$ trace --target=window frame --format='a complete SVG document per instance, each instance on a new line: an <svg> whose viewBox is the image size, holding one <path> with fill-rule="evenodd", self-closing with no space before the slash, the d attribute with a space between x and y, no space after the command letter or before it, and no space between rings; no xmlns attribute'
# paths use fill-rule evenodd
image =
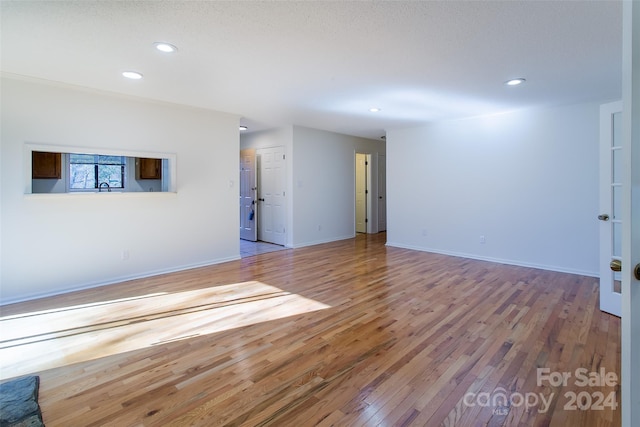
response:
<svg viewBox="0 0 640 427"><path fill-rule="evenodd" d="M78 192L110 192L115 190L117 192L125 192L127 187L127 176L128 157L123 155L112 155L85 153L65 153L67 160L68 177L66 185L67 191L71 193ZM92 165L94 169L94 187L84 188L72 188L72 167L79 164ZM108 187L99 187L101 183L99 179L100 171L100 166L120 166L120 181L122 185L117 187L111 186L110 182ZM92 163L71 162L72 155L78 155L91 156L94 158ZM100 163L100 157L120 157L121 163L110 164L106 163Z"/></svg>

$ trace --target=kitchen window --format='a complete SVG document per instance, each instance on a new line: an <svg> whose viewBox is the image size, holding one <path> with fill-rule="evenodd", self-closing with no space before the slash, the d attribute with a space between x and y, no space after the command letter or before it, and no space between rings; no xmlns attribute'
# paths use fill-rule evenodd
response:
<svg viewBox="0 0 640 427"><path fill-rule="evenodd" d="M126 157L122 156L97 155L87 154L72 154L69 154L69 191L109 191L113 189L123 190L125 187L125 179Z"/></svg>

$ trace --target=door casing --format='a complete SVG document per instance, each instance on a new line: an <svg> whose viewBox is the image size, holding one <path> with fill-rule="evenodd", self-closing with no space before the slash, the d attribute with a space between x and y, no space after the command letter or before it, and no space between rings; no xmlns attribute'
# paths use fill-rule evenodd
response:
<svg viewBox="0 0 640 427"><path fill-rule="evenodd" d="M622 214L623 218L622 243L622 293L624 297L622 303L621 336L622 343L621 360L622 426L627 427L640 426L640 349L640 282L633 273L634 267L640 263L640 2L626 0L623 4L622 22L623 35L622 52L623 61L622 92L623 96L622 145L625 155L623 178Z"/></svg>

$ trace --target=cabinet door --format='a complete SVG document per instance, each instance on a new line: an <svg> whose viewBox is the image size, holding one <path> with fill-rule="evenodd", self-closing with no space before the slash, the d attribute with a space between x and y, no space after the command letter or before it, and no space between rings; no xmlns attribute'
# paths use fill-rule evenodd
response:
<svg viewBox="0 0 640 427"><path fill-rule="evenodd" d="M152 158L138 158L136 161L136 179L140 180L143 179L161 179L162 173L162 159Z"/></svg>
<svg viewBox="0 0 640 427"><path fill-rule="evenodd" d="M45 152L32 151L32 179L61 179L61 153Z"/></svg>

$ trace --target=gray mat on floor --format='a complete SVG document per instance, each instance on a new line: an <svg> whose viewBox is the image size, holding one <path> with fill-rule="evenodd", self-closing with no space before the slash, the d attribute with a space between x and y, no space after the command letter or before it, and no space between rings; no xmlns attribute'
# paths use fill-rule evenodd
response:
<svg viewBox="0 0 640 427"><path fill-rule="evenodd" d="M44 426L40 409L38 402L39 380L39 376L28 376L7 381L0 384L0 427L39 427Z"/></svg>

